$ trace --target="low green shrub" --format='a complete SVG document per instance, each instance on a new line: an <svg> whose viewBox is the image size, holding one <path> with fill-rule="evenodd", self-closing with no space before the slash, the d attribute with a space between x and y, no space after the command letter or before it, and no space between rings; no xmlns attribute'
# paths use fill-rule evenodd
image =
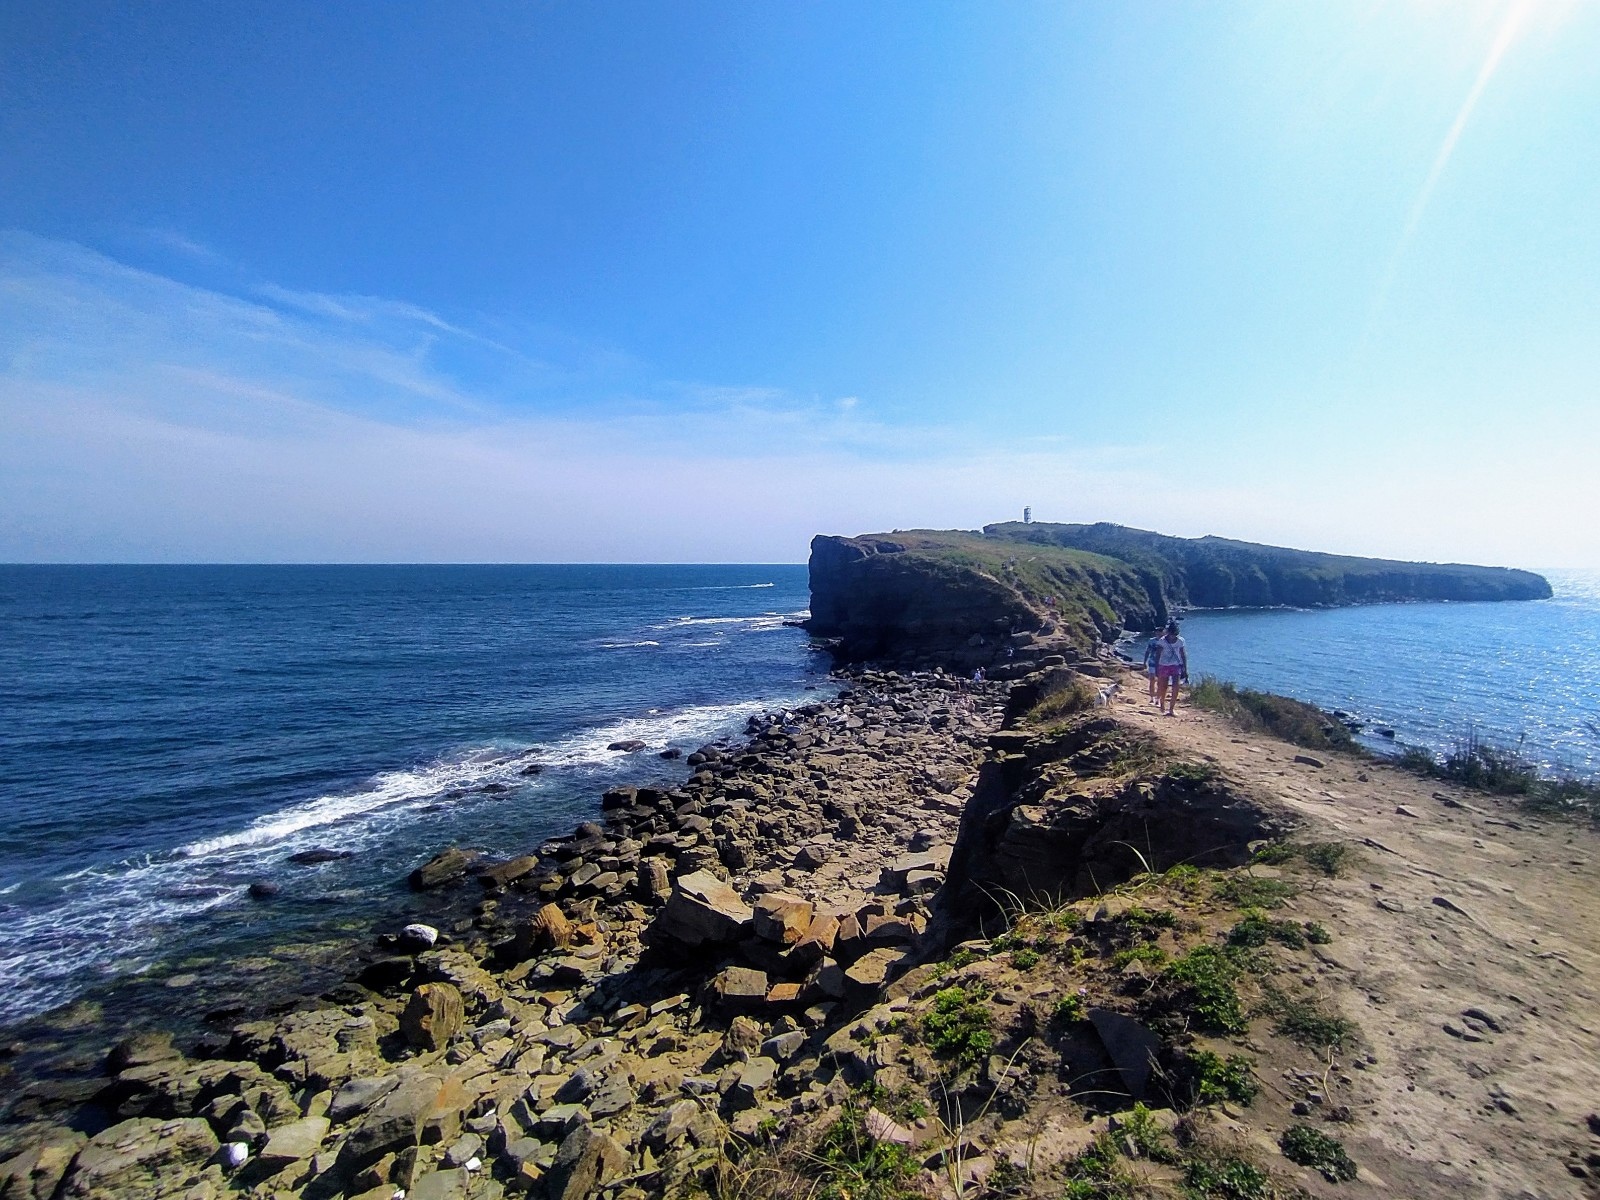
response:
<svg viewBox="0 0 1600 1200"><path fill-rule="evenodd" d="M1184 1161L1184 1183L1187 1194L1200 1200L1274 1200L1278 1193L1267 1170L1255 1162L1249 1150L1241 1143L1206 1142L1194 1144L1187 1148Z"/></svg>
<svg viewBox="0 0 1600 1200"><path fill-rule="evenodd" d="M1111 962L1114 967L1119 969L1133 962L1142 962L1159 967L1165 964L1168 958L1167 953L1154 943L1147 942L1136 946L1116 951L1112 956Z"/></svg>
<svg viewBox="0 0 1600 1200"><path fill-rule="evenodd" d="M1197 1049L1181 1055L1174 1071L1172 1090L1175 1100L1185 1107L1229 1101L1245 1105L1252 1103L1261 1090L1254 1076L1254 1062L1243 1054L1231 1054L1225 1059L1213 1051Z"/></svg>
<svg viewBox="0 0 1600 1200"><path fill-rule="evenodd" d="M1284 902L1295 895L1297 889L1289 882L1278 879L1255 876L1240 872L1227 875L1216 884L1215 893L1219 899L1236 907L1247 909L1269 909L1281 907Z"/></svg>
<svg viewBox="0 0 1600 1200"><path fill-rule="evenodd" d="M1352 750L1356 748L1352 734L1346 726L1317 707L1287 697L1237 686L1210 676L1202 676L1191 690L1191 701L1197 707L1221 714L1246 730L1260 730L1302 747L1324 750Z"/></svg>
<svg viewBox="0 0 1600 1200"><path fill-rule="evenodd" d="M1179 1160L1177 1148L1168 1132L1161 1127L1148 1107L1137 1102L1131 1110L1120 1118L1122 1140L1131 1149L1139 1156L1156 1163L1173 1164Z"/></svg>
<svg viewBox="0 0 1600 1200"><path fill-rule="evenodd" d="M1181 786L1192 788L1200 786L1217 777L1219 772L1215 764L1179 762L1166 771L1166 777Z"/></svg>
<svg viewBox="0 0 1600 1200"><path fill-rule="evenodd" d="M1358 1167L1348 1155L1340 1141L1310 1126L1296 1124L1280 1137L1280 1147L1285 1156L1295 1163L1318 1170L1325 1178L1334 1183L1351 1181L1357 1178Z"/></svg>
<svg viewBox="0 0 1600 1200"><path fill-rule="evenodd" d="M820 1200L908 1200L919 1195L915 1180L920 1164L909 1148L873 1138L866 1128L864 1110L852 1099L836 1122L824 1133L813 1155L812 1173L817 1177L816 1197Z"/></svg>
<svg viewBox="0 0 1600 1200"><path fill-rule="evenodd" d="M1029 947L1024 947L1011 952L1011 963L1017 970L1026 971L1037 965L1041 957L1039 952Z"/></svg>
<svg viewBox="0 0 1600 1200"><path fill-rule="evenodd" d="M1303 949L1308 939L1306 926L1292 921L1269 918L1259 910L1247 910L1243 919L1234 925L1227 935L1227 942L1232 946L1252 948L1266 945L1268 941L1274 941L1294 949Z"/></svg>
<svg viewBox="0 0 1600 1200"><path fill-rule="evenodd" d="M1064 1165L1065 1186L1061 1200L1132 1200L1137 1194L1135 1182L1112 1137L1102 1132L1083 1150Z"/></svg>
<svg viewBox="0 0 1600 1200"><path fill-rule="evenodd" d="M972 1066L982 1062L993 1048L992 1017L981 990L952 987L935 993L933 1009L922 1018L921 1033L934 1054L962 1066Z"/></svg>
<svg viewBox="0 0 1600 1200"><path fill-rule="evenodd" d="M1085 1019L1086 1007L1084 995L1080 993L1073 993L1062 996L1053 1006L1051 1014L1052 1020L1061 1025L1075 1024Z"/></svg>
<svg viewBox="0 0 1600 1200"><path fill-rule="evenodd" d="M1222 949L1212 946L1200 946L1171 961L1164 971L1160 980L1169 990L1165 1006L1171 1011L1184 1013L1202 1031L1223 1034L1242 1034L1248 1026L1236 984L1241 974L1237 961Z"/></svg>
<svg viewBox="0 0 1600 1200"><path fill-rule="evenodd" d="M1264 990L1263 1012L1275 1018L1274 1031L1308 1047L1342 1049L1359 1035L1359 1025L1332 1012L1319 998L1313 996L1291 997L1270 983Z"/></svg>

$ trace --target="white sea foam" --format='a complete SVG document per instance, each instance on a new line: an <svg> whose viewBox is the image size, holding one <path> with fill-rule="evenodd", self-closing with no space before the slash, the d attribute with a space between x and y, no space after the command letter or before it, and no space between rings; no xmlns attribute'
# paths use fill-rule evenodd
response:
<svg viewBox="0 0 1600 1200"><path fill-rule="evenodd" d="M659 647L661 642L653 640L638 640L636 641L606 641L598 643L601 648L615 649L628 648Z"/></svg>
<svg viewBox="0 0 1600 1200"><path fill-rule="evenodd" d="M6 1020L41 1011L72 998L89 975L140 970L159 959L172 926L244 900L249 882L297 851L328 842L351 850L383 842L399 826L452 791L479 789L490 782L540 789L549 780L521 775L531 763L613 777L638 761L638 755L606 749L611 743L638 739L653 751L673 744L692 745L735 732L747 716L796 703L795 694L622 718L540 745L472 747L435 763L376 775L363 787L315 797L259 817L241 828L180 846L167 853L83 867L52 878L62 893L58 901L40 909L7 911L7 943L0 955L0 978L24 981L9 992L0 1010ZM21 880L0 893L15 892Z"/></svg>
<svg viewBox="0 0 1600 1200"><path fill-rule="evenodd" d="M671 631L704 626L739 626L745 631L750 632L782 627L786 618L784 614L769 611L764 613L738 616L705 617L685 616L673 618L666 622L651 626L655 630Z"/></svg>
<svg viewBox="0 0 1600 1200"><path fill-rule="evenodd" d="M503 782L510 762L502 749L482 748L469 751L461 758L408 770L384 773L374 777L369 787L360 791L325 795L258 818L243 830L194 842L180 848L176 853L188 857L212 855L239 847L281 842L296 833L369 816L394 807L436 797L445 792L459 788L470 788L493 782Z"/></svg>

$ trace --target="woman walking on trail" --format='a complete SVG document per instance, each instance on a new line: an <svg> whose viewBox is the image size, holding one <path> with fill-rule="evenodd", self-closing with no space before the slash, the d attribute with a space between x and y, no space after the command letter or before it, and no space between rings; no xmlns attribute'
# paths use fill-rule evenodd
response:
<svg viewBox="0 0 1600 1200"><path fill-rule="evenodd" d="M1158 647L1161 637L1160 633L1150 636L1145 649L1144 661L1147 677L1147 698L1151 703L1156 702L1157 696L1157 679L1159 659L1159 651Z"/></svg>
<svg viewBox="0 0 1600 1200"><path fill-rule="evenodd" d="M1169 621L1163 636L1155 641L1157 656L1157 708L1165 707L1166 715L1173 716L1180 680L1187 682L1188 674L1186 648L1175 621Z"/></svg>

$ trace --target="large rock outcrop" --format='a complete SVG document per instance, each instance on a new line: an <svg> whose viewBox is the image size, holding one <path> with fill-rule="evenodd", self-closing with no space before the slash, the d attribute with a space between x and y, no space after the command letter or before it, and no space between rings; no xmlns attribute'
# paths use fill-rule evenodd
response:
<svg viewBox="0 0 1600 1200"><path fill-rule="evenodd" d="M807 628L818 636L834 639L834 652L842 661L886 660L909 666L943 666L958 670L1002 666L1016 657L1033 658L1042 653L1066 651L1082 654L1127 626L1151 626L1165 613L1135 569L1096 555L1047 547L1024 549L961 532L918 531L851 538L821 535L813 539L810 560L811 615Z"/></svg>

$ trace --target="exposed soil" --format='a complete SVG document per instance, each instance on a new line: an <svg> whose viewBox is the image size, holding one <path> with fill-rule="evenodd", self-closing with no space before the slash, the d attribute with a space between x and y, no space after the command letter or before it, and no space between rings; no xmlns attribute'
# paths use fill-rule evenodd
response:
<svg viewBox="0 0 1600 1200"><path fill-rule="evenodd" d="M1349 1104L1356 1120L1342 1138L1365 1172L1336 1194L1473 1197L1593 1195L1600 1172L1594 1113L1600 1104L1600 927L1596 919L1596 833L1586 825L1530 815L1513 803L1431 780L1362 757L1305 753L1280 741L1240 731L1221 718L1180 704L1174 717L1161 716L1144 698L1143 676L1131 675L1109 704L1118 720L1153 733L1180 755L1215 764L1235 789L1283 803L1305 819L1304 837L1346 841L1360 847L1360 863L1290 902L1290 911L1325 922L1335 941L1314 951L1327 970L1318 979L1342 1013L1359 1023L1377 1061L1329 1096L1328 1104ZM1307 1172L1306 1187L1335 1194Z"/></svg>

